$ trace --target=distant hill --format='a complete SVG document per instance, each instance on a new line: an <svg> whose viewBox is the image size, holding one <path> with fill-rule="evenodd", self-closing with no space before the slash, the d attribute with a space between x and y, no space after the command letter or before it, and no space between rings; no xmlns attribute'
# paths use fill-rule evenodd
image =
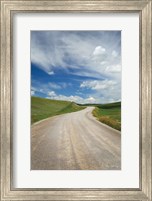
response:
<svg viewBox="0 0 152 201"><path fill-rule="evenodd" d="M99 107L102 108L100 107L105 108L110 108L117 107L121 107L121 102L114 102L114 103L100 104L79 104L77 105L84 106L92 106Z"/></svg>
<svg viewBox="0 0 152 201"><path fill-rule="evenodd" d="M31 100L31 122L32 124L43 119L53 116L61 114L73 112L81 110L85 108L85 106L80 106L73 102L68 101L52 100L44 98L37 97L33 97L32 95Z"/></svg>

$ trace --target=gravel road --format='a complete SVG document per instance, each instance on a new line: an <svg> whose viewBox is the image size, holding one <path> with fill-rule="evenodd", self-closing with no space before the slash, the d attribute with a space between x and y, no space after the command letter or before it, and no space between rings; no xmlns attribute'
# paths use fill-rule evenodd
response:
<svg viewBox="0 0 152 201"><path fill-rule="evenodd" d="M116 170L121 169L121 137L120 132L105 125L96 120L96 118L92 116L92 111L95 107L87 107L86 109L76 112L55 116L34 124L31 129L31 169L34 170L112 170Z"/></svg>

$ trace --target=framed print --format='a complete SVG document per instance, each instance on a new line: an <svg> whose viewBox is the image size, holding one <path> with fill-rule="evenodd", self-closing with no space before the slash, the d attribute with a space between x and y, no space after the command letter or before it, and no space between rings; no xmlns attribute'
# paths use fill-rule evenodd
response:
<svg viewBox="0 0 152 201"><path fill-rule="evenodd" d="M7 1L1 0L1 200L146 200L151 201L151 126L151 44L151 0L136 1L132 0L122 1L115 0L111 1L33 1L27 0Z"/></svg>

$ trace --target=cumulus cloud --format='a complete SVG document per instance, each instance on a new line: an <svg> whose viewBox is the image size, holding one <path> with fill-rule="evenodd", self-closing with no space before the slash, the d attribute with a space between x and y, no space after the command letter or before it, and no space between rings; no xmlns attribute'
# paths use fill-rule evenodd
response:
<svg viewBox="0 0 152 201"><path fill-rule="evenodd" d="M97 80L91 80L87 81L83 81L80 85L81 90L86 89L92 90L94 97L94 98L96 101L96 103L104 103L113 102L117 101L121 99L121 83L120 81L112 80L101 80L103 81Z"/></svg>
<svg viewBox="0 0 152 201"><path fill-rule="evenodd" d="M104 81L96 80L88 80L90 81L85 81L81 82L79 90L75 93L73 90L73 94L75 95L66 95L64 94L64 90L60 89L59 88L59 92L55 91L57 89L52 90L50 89L54 89L49 86L51 86L56 87L55 83L51 83L45 84L37 83L37 87L32 87L32 89L31 90L37 93L43 93L44 96L50 99L59 100L63 100L70 101L83 104L88 103L106 103L110 102L119 101L121 98L121 84L111 80L102 80ZM91 91L94 93L88 92L90 93L86 93L85 89L93 90ZM66 82L64 87L66 87L71 84Z"/></svg>
<svg viewBox="0 0 152 201"><path fill-rule="evenodd" d="M48 96L53 97L57 96L55 95L57 94L53 91L49 91L51 92L48 92Z"/></svg>
<svg viewBox="0 0 152 201"><path fill-rule="evenodd" d="M96 99L95 98L91 96L87 98L83 98L79 96L75 95L75 96L72 95L68 96L60 94L56 94L54 91L50 91L52 92L49 92L47 97L45 98L56 100L62 100L69 101L82 104L89 103L96 103Z"/></svg>
<svg viewBox="0 0 152 201"><path fill-rule="evenodd" d="M102 46L98 46L94 49L93 54L94 55L96 56L105 55L106 51L105 48L102 47Z"/></svg>

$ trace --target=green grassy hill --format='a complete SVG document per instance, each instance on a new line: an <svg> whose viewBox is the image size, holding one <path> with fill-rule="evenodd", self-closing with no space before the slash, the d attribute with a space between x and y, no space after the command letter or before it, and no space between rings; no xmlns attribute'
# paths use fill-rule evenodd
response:
<svg viewBox="0 0 152 201"><path fill-rule="evenodd" d="M121 102L117 102L115 103L105 104L101 104L95 105L96 108L94 109L93 114L99 121L108 125L118 130L121 130Z"/></svg>
<svg viewBox="0 0 152 201"><path fill-rule="evenodd" d="M61 114L73 112L81 110L85 108L85 106L80 106L76 104L73 102L66 101L52 100L43 98L35 97L31 97L31 121L32 125L33 123L49 117Z"/></svg>
<svg viewBox="0 0 152 201"><path fill-rule="evenodd" d="M78 111L83 109L87 106L95 106L95 109L93 110L93 114L99 121L108 125L118 130L121 130L121 102L112 103L106 104L84 104L86 105L77 104L73 102L56 100L52 100L38 97L31 97L31 122L32 124L43 119L53 116L62 114L67 113Z"/></svg>

